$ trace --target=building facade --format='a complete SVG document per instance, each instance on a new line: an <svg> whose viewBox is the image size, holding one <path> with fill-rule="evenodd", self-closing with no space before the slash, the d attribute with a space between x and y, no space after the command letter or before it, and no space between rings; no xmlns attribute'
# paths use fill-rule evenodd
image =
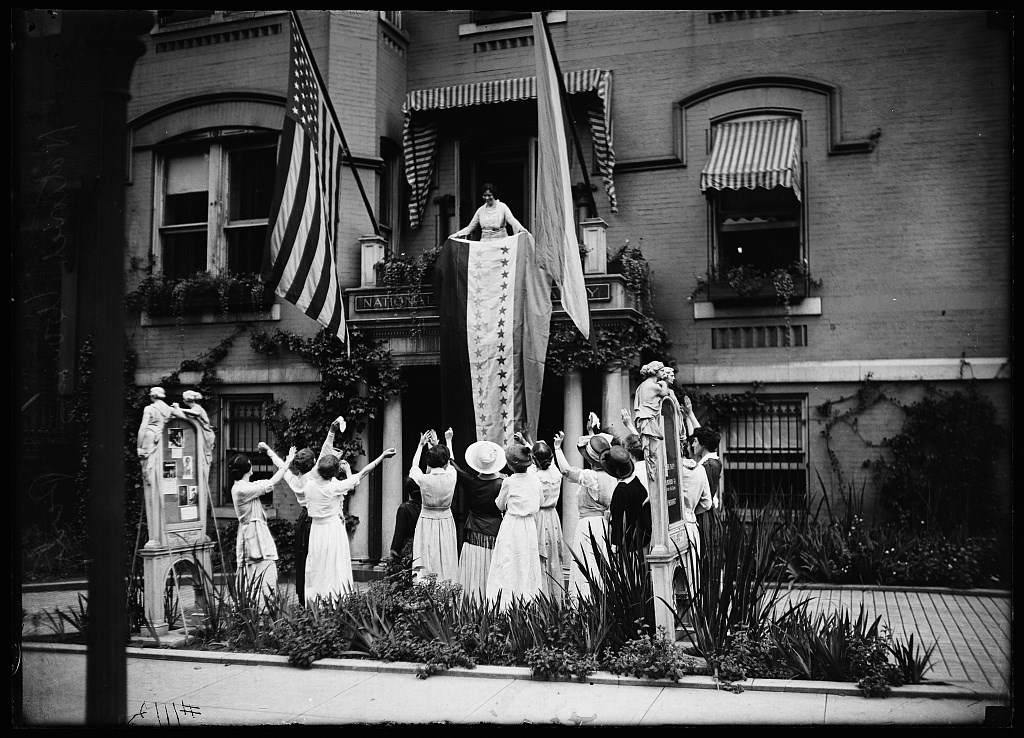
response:
<svg viewBox="0 0 1024 738"><path fill-rule="evenodd" d="M745 507L779 495L798 506L849 484L866 485L868 508L874 505L874 486L862 468L901 422L892 403L866 408L854 424L832 423L817 408L849 401L868 382L903 402L918 400L927 385L953 390L974 381L1010 424L1011 189L1010 36L1004 16L987 11L564 11L547 13L580 144L571 154L592 316L598 330L628 329L653 316L671 341L665 356L629 355L547 376L539 435L579 435L590 410L610 425L631 402L642 362L657 357L677 368L677 385L695 394L698 416L709 417L702 398L737 397L722 428L725 488ZM536 118L533 35L529 14L500 11L337 11L298 12L351 152L342 179L336 260L351 323L387 345L407 384L367 427L366 450L397 446L401 463L385 467L353 497L353 557L372 564L387 553L402 485L419 434L440 418L437 314L427 292L383 286L374 264L390 255L427 253L468 222L488 181L527 228L531 228ZM131 78L126 213L128 288L155 274L175 280L199 272L259 272L287 90L290 20L282 11L164 11ZM139 357L136 384L147 387L176 370L183 391L200 378L188 366L233 335L231 347L215 367L221 384L205 406L219 433L211 486L219 517L232 518L225 465L234 452L255 453L258 440L274 444L261 410L267 401L280 401L285 412L309 402L321 378L297 357L257 354L246 341L250 331L316 333L320 326L279 297L256 304L194 305L182 316L134 312L127 329ZM627 243L640 249L652 271L651 298L647 304L608 263ZM282 487L267 503L278 517L295 518L295 498ZM1010 482L1008 454L1002 453L997 483L1008 510ZM567 489L561 510L570 541L575 506ZM554 327L567 325L556 305Z"/></svg>

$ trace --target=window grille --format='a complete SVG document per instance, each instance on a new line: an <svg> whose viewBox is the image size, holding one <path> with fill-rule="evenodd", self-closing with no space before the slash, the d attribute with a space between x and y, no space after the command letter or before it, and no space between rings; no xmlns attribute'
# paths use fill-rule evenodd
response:
<svg viewBox="0 0 1024 738"><path fill-rule="evenodd" d="M256 397L234 398L226 399L222 419L223 426L222 433L223 443L222 462L223 478L221 486L222 493L220 504L229 506L233 504L230 492L232 481L227 471L230 460L238 454L244 454L249 458L252 465L251 480L269 479L276 470L267 454L257 449L257 444L261 441L265 441L270 448L274 449L274 436L266 421L265 412L266 403L272 400L272 396L260 396ZM273 492L261 497L261 502L265 505L273 505Z"/></svg>
<svg viewBox="0 0 1024 738"><path fill-rule="evenodd" d="M755 400L738 407L730 417L723 436L723 457L726 503L749 509L760 508L772 501L787 509L800 509L805 505L807 492L807 440L806 397L759 396Z"/></svg>

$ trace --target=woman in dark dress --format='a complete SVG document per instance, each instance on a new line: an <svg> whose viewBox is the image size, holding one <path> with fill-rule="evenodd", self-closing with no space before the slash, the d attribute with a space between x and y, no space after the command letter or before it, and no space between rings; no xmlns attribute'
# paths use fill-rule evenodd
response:
<svg viewBox="0 0 1024 738"><path fill-rule="evenodd" d="M469 472L456 465L459 493L466 509L465 536L459 561L458 582L462 585L464 595L469 598L475 597L482 601L486 593L487 579L496 538L502 521L502 514L495 504L504 478L500 473L506 462L504 451L498 444L488 441L477 441L468 447L465 454L466 463L475 473Z"/></svg>

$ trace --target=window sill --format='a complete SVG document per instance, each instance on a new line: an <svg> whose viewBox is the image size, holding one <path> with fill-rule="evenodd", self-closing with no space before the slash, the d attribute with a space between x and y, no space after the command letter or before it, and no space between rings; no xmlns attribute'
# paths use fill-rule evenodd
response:
<svg viewBox="0 0 1024 738"><path fill-rule="evenodd" d="M731 287L728 281L722 280L713 280L708 283L708 300L717 305L748 305L779 304L778 297L774 286L769 279L765 279L758 289L749 295L740 295ZM790 303L794 306L806 298L807 294L807 284L804 278L793 278L794 292L790 299Z"/></svg>
<svg viewBox="0 0 1024 738"><path fill-rule="evenodd" d="M230 309L225 313L218 307L205 308L187 312L180 317L163 313L157 314L152 314L144 310L140 312L140 324L144 327L152 327L199 324L213 324L243 322L280 321L280 304L276 303L260 311Z"/></svg>
<svg viewBox="0 0 1024 738"><path fill-rule="evenodd" d="M778 317L787 315L786 306L775 304L720 304L708 301L695 302L693 304L694 320L757 317ZM788 313L791 317L818 316L822 315L822 301L820 297L806 297L799 302L791 305Z"/></svg>
<svg viewBox="0 0 1024 738"><path fill-rule="evenodd" d="M485 24L468 23L460 25L458 31L460 37L481 33L528 28L532 28L533 22L532 17L527 19L515 20ZM549 12L546 18L548 24L566 23L566 10L557 10Z"/></svg>

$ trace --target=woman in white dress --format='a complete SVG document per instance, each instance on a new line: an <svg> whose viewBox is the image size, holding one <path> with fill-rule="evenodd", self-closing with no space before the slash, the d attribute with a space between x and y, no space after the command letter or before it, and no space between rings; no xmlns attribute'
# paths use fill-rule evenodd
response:
<svg viewBox="0 0 1024 738"><path fill-rule="evenodd" d="M509 236L505 226L511 226L514 234L527 231L514 216L509 208L497 198L497 191L492 183L484 183L482 194L485 204L478 208L469 224L464 228L452 234L452 238L462 238L470 234L476 226L481 228L481 241L501 239Z"/></svg>
<svg viewBox="0 0 1024 738"><path fill-rule="evenodd" d="M268 527L266 513L260 500L261 496L273 490L274 485L285 476L285 468L293 461L297 450L292 446L284 467L280 468L269 480L251 481L252 466L249 457L240 453L229 462L229 472L233 481L231 493L234 510L239 522L236 543L236 561L238 572L238 584L240 589L258 588L258 600L262 605L268 596L276 592L278 554L276 544Z"/></svg>
<svg viewBox="0 0 1024 738"><path fill-rule="evenodd" d="M448 580L457 581L459 566L456 529L451 509L457 478L456 470L450 462L450 454L453 432L450 427L445 433L446 445L433 442L436 437L432 431L427 431L422 434L409 471L409 477L418 484L421 492L421 509L414 533L412 566L416 582L431 573L436 574L438 581ZM419 465L424 449L427 445L426 458L427 472L421 471Z"/></svg>
<svg viewBox="0 0 1024 738"><path fill-rule="evenodd" d="M579 516L572 550L595 579L599 577L599 566L594 552L595 546L598 555L605 556L609 524L607 518L614 490L619 481L601 468L601 457L610 451L610 434L598 433L581 437L577 446L590 468L583 469L570 465L562 450L564 433L560 431L554 437L552 443L556 460L565 478L580 485L577 500ZM590 595L590 585L578 562L574 561L570 566L569 595L585 597Z"/></svg>
<svg viewBox="0 0 1024 738"><path fill-rule="evenodd" d="M307 512L311 520L309 540L305 569L305 603L310 606L318 599L333 599L353 588L353 581L348 534L342 516L344 498L375 468L385 459L396 455L395 448L389 448L358 472L344 479L336 478L340 468L339 458L330 453L318 460L314 472L308 473L302 489L305 496Z"/></svg>
<svg viewBox="0 0 1024 738"><path fill-rule="evenodd" d="M536 516L543 591L554 600L561 601L565 592L563 565L564 567L562 529L557 507L561 492L562 472L553 462L554 454L550 446L545 441L538 441L532 444L532 451L537 476L542 486L542 496L540 509Z"/></svg>
<svg viewBox="0 0 1024 738"><path fill-rule="evenodd" d="M496 539L487 580L486 593L488 601L497 602L502 610L508 607L514 599L531 599L541 592L542 584L537 532L536 515L540 508L542 488L536 473L530 471L532 456L530 448L520 444L514 444L505 450L507 464L513 473L504 480L495 504L504 514Z"/></svg>

